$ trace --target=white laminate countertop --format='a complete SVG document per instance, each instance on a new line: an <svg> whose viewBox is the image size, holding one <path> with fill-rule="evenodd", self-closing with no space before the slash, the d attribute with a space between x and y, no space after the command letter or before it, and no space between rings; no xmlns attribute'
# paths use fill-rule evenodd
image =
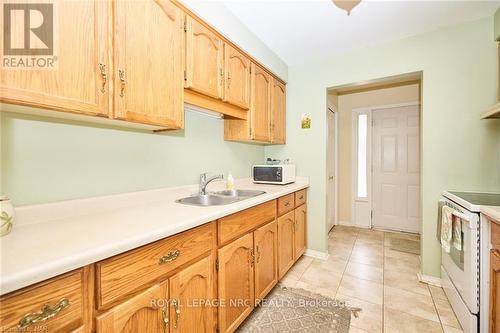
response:
<svg viewBox="0 0 500 333"><path fill-rule="evenodd" d="M297 177L296 182L288 185L273 185L253 184L251 179L236 180L235 187L239 189L256 189L266 191L263 195L221 206L200 207L176 203L175 200L197 193L197 185L137 192L101 197L60 202L41 205L16 207L16 223L10 234L0 238L0 295L4 294L112 256L215 220L222 217L299 190L309 187L308 177ZM226 182L212 182L206 190L211 191L223 189Z"/></svg>
<svg viewBox="0 0 500 333"><path fill-rule="evenodd" d="M481 209L481 213L487 216L493 220L498 221L496 222L500 223L500 206L482 206Z"/></svg>

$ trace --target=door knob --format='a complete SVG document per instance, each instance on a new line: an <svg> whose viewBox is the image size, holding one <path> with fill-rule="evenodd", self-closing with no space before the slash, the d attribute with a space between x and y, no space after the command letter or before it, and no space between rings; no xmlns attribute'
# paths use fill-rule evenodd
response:
<svg viewBox="0 0 500 333"><path fill-rule="evenodd" d="M335 178L332 176L331 176L327 179L332 180Z"/></svg>

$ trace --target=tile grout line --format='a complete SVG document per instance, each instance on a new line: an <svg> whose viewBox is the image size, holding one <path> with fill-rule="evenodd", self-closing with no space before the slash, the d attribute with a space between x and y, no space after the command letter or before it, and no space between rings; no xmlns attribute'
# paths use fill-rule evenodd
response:
<svg viewBox="0 0 500 333"><path fill-rule="evenodd" d="M335 298L337 298L337 295L341 284L344 278L345 272L350 261L350 260L355 244L358 237L358 233L356 233L356 236L352 245L351 244L351 249L348 257L346 261L346 264L342 272L340 281L336 289L335 294Z"/></svg>
<svg viewBox="0 0 500 333"><path fill-rule="evenodd" d="M439 322L441 326L442 331L444 332L444 327L442 322L441 317L439 314L435 300L433 295L428 284L427 283L427 287L431 296L431 299L433 303Z"/></svg>

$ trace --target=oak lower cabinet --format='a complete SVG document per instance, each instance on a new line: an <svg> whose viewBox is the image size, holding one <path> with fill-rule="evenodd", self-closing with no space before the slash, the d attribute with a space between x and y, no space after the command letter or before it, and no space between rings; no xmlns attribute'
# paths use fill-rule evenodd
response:
<svg viewBox="0 0 500 333"><path fill-rule="evenodd" d="M182 332L189 333L194 332L207 333L216 331L215 308L210 302L215 299L214 258L210 255L183 269L168 279L154 285L145 291L125 301L97 317L96 322L97 333L154 332Z"/></svg>
<svg viewBox="0 0 500 333"><path fill-rule="evenodd" d="M490 253L490 300L489 298L490 306L490 316L489 320L490 322L490 326L489 333L500 333L500 283L500 254L497 250L493 249Z"/></svg>
<svg viewBox="0 0 500 333"><path fill-rule="evenodd" d="M96 318L96 333L136 333L159 332L168 332L169 326L169 321L168 306L169 302L168 287L168 279L151 287L145 291L117 306Z"/></svg>
<svg viewBox="0 0 500 333"><path fill-rule="evenodd" d="M58 12L52 25L58 28L52 38L43 33L41 43L47 46L46 55L37 56L29 48L26 55L22 56L15 55L15 50L10 57L8 49L3 50L4 62L15 57L17 63L23 58L25 62L34 57L43 58L47 66L37 68L29 67L0 67L0 102L10 103L88 115L107 117L110 112L109 108L110 76L111 72L110 49L107 37L111 34L107 24L111 19L110 2L97 0L81 1L76 2L72 1L57 0L52 2L53 10ZM22 26L22 20L16 20L16 26L11 28L15 34L9 42L19 44L19 39L23 46L25 38L29 40L30 36L23 36L25 30ZM7 11L7 3L2 8ZM5 12L4 16L8 17L9 13Z"/></svg>
<svg viewBox="0 0 500 333"><path fill-rule="evenodd" d="M219 268L218 279L218 292L221 305L218 312L219 324L219 328L220 332L233 332L253 310L254 306L254 252L253 237L252 233L249 233L218 250L218 264Z"/></svg>
<svg viewBox="0 0 500 333"><path fill-rule="evenodd" d="M254 231L255 274L255 297L256 301L259 301L267 295L276 284L278 280L277 259L278 242L277 229L277 222L274 221Z"/></svg>
<svg viewBox="0 0 500 333"><path fill-rule="evenodd" d="M282 216L278 217L278 274L280 279L284 276L289 269L293 266L295 257L295 241L294 237L295 229L295 211L291 211Z"/></svg>
<svg viewBox="0 0 500 333"><path fill-rule="evenodd" d="M306 227L307 213L307 209L305 203L294 210L295 217L294 234L294 252L295 250L294 257L296 261L305 251L306 247Z"/></svg>
<svg viewBox="0 0 500 333"><path fill-rule="evenodd" d="M169 0L147 1L114 1L115 11L114 68L114 118L127 121L162 126L169 129L183 128L184 123L184 107L183 93L184 89L183 70L183 51L184 15L183 11Z"/></svg>

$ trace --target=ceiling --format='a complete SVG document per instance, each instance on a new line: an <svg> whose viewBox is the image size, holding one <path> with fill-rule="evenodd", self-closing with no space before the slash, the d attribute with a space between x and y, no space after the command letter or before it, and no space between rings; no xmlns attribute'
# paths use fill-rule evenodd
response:
<svg viewBox="0 0 500 333"><path fill-rule="evenodd" d="M363 0L348 17L346 12L334 6L331 0L217 0L225 6L252 32L289 65L294 65L374 44L395 40L444 27L493 15L500 4L500 0L484 1L475 0L463 1L444 1L440 0L430 1L383 1Z"/></svg>

